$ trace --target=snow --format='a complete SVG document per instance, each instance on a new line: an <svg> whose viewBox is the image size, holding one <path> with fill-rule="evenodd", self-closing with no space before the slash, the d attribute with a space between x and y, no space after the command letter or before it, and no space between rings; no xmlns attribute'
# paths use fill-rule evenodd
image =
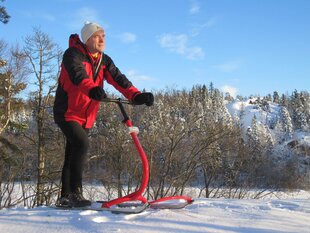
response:
<svg viewBox="0 0 310 233"><path fill-rule="evenodd" d="M310 135L306 135L304 132L300 131L295 131L293 134L293 138L296 140L298 140L300 144L306 144L310 146Z"/></svg>
<svg viewBox="0 0 310 233"><path fill-rule="evenodd" d="M279 111L280 109L279 105L273 103L269 103L269 108L271 108L267 111L266 111L260 108L257 104L252 104L257 100L255 99L249 99L245 101L234 101L228 104L227 103L227 108L230 113L232 117L240 117L241 112L243 111L242 122L242 123L245 127L246 128L250 126L254 115L256 116L258 122L264 124L274 117L276 117L279 115Z"/></svg>
<svg viewBox="0 0 310 233"><path fill-rule="evenodd" d="M67 233L84 233L115 232L138 233L164 232L175 233L189 233L208 232L229 233L233 232L252 233L283 232L310 233L310 193L304 191L295 196L289 195L280 199L209 199L203 198L195 199L194 203L182 209L169 210L165 209L148 209L142 213L138 214L114 214L106 211L74 210L61 210L48 207L38 207L31 209L26 209L20 207L0 210L0 232L25 233L52 233L56 232Z"/></svg>

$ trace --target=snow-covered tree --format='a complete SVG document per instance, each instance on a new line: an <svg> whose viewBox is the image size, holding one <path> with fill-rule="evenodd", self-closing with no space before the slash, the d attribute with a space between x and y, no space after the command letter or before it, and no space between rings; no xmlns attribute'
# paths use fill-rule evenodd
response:
<svg viewBox="0 0 310 233"><path fill-rule="evenodd" d="M308 131L310 130L309 125L309 120L310 118L308 110L308 103L309 99L305 93L300 93L296 90L295 90L291 98L292 118L295 129L304 131Z"/></svg>
<svg viewBox="0 0 310 233"><path fill-rule="evenodd" d="M260 138L261 136L260 130L258 124L256 115L254 115L254 117L252 119L251 125L247 130L247 134L248 144L249 144L251 148L255 149L259 149L261 146Z"/></svg>
<svg viewBox="0 0 310 233"><path fill-rule="evenodd" d="M281 130L284 134L284 138L282 139L286 140L290 138L292 134L293 130L293 127L291 118L289 113L286 107L284 106L283 105L280 109L279 123L281 128Z"/></svg>
<svg viewBox="0 0 310 233"><path fill-rule="evenodd" d="M279 103L280 101L280 97L278 92L276 91L274 91L273 96L273 102L275 103Z"/></svg>

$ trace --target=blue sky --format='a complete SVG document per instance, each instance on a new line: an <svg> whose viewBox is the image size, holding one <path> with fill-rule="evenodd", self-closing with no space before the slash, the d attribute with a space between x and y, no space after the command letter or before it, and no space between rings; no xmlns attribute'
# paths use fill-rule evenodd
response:
<svg viewBox="0 0 310 233"><path fill-rule="evenodd" d="M169 89L190 89L193 85L200 84L209 85L212 81L214 86L225 92L229 90L232 95L247 96L251 94L265 95L276 91L290 94L296 89L300 91L310 91L310 0L158 0L154 1L146 0L96 0L50 0L30 0L26 1L14 0L7 0L0 4L5 6L11 17L9 24L0 24L0 38L12 44L21 43L22 38L33 33L32 27L40 27L42 31L48 34L64 51L67 47L69 34L79 33L84 21L93 21L102 25L106 32L106 53L112 57L115 63L120 69L138 88L150 91L157 91Z"/></svg>

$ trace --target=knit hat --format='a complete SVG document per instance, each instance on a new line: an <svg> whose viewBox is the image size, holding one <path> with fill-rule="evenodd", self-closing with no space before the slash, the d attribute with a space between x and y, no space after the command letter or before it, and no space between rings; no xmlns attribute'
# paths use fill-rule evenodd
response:
<svg viewBox="0 0 310 233"><path fill-rule="evenodd" d="M104 31L104 30L99 24L86 21L81 31L81 34L82 40L85 44L89 38L96 32L100 30Z"/></svg>

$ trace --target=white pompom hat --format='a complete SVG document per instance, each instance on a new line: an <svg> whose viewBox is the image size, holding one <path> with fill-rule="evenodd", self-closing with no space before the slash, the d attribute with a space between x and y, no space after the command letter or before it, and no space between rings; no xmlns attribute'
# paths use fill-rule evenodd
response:
<svg viewBox="0 0 310 233"><path fill-rule="evenodd" d="M104 30L100 25L96 23L86 21L82 29L81 30L81 35L83 43L86 43L89 38L96 32L100 30L104 31Z"/></svg>

